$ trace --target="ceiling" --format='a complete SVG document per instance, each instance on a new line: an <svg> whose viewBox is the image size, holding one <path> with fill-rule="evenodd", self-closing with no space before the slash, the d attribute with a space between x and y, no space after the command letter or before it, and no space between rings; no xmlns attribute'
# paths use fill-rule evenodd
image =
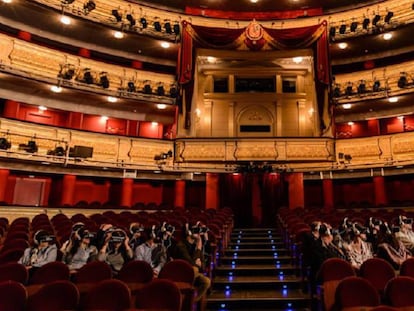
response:
<svg viewBox="0 0 414 311"><path fill-rule="evenodd" d="M184 12L187 7L226 11L247 12L270 12L292 10L297 10L313 8L322 8L325 13L328 12L340 11L375 3L383 2L384 1L366 0L276 0L259 0L255 3L253 3L249 0L181 0L177 1L165 0L137 1L131 0L130 2L145 4L149 6L156 7L162 6L176 11L180 11Z"/></svg>

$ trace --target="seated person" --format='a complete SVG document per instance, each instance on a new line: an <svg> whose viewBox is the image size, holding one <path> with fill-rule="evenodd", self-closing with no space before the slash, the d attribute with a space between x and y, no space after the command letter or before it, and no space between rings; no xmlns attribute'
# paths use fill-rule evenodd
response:
<svg viewBox="0 0 414 311"><path fill-rule="evenodd" d="M66 249L68 244L72 239L75 233L80 229L85 227L85 224L81 222L76 222L78 223L73 224L71 231L71 233L68 240L63 243L60 250L63 252L64 249Z"/></svg>
<svg viewBox="0 0 414 311"><path fill-rule="evenodd" d="M175 227L164 222L158 232L158 237L165 248L167 253L167 261L171 260L174 258L174 254L176 247L177 243L175 237L174 238Z"/></svg>
<svg viewBox="0 0 414 311"><path fill-rule="evenodd" d="M130 224L130 229L129 227L130 235L129 244L133 252L135 252L136 248L140 245L145 242L145 238L142 235L145 229L144 228L141 224L137 222L134 222Z"/></svg>
<svg viewBox="0 0 414 311"><path fill-rule="evenodd" d="M319 270L325 260L329 258L339 258L344 260L348 260L346 255L343 250L338 247L333 243L333 239L334 239L331 226L329 224L323 223L319 229L319 233L320 237L315 244L311 254L311 268L316 274Z"/></svg>
<svg viewBox="0 0 414 311"><path fill-rule="evenodd" d="M197 290L197 295L194 301L199 301L207 292L211 284L211 280L202 273L204 268L203 264L204 258L202 240L200 233L202 229L198 226L191 226L187 223L184 231L185 235L184 239L177 243L176 249L175 253L176 259L181 259L185 260L190 263L193 267L195 272L195 276L194 285Z"/></svg>
<svg viewBox="0 0 414 311"><path fill-rule="evenodd" d="M106 262L107 264L111 266L114 275L116 275L121 269L125 263L133 259L133 252L129 244L129 239L126 233L121 229L114 229L112 232L106 235L106 239L104 244L100 250L98 256L98 260Z"/></svg>
<svg viewBox="0 0 414 311"><path fill-rule="evenodd" d="M410 251L405 247L403 243L396 238L396 234L400 228L396 226L390 229L385 221L381 226L380 229L378 240L379 243L378 246L377 256L386 260L397 270L404 261L412 255Z"/></svg>
<svg viewBox="0 0 414 311"><path fill-rule="evenodd" d="M96 247L91 244L91 240L95 236L87 230L82 227L75 232L71 237L66 246L61 248L63 254L62 261L67 264L70 270L74 271L79 269L87 263L91 261L95 260L98 252Z"/></svg>
<svg viewBox="0 0 414 311"><path fill-rule="evenodd" d="M401 216L401 214L398 218L399 231L395 233L395 237L404 244L404 245L410 252L414 252L414 233L412 227L413 223L413 219L412 218L408 218L405 216Z"/></svg>
<svg viewBox="0 0 414 311"><path fill-rule="evenodd" d="M57 255L57 247L55 243L55 237L48 232L44 230L40 230L35 233L33 238L34 246L25 249L23 256L19 259L19 263L24 265L28 269L30 269L30 273L32 273L34 269L38 268L50 262L56 261Z"/></svg>
<svg viewBox="0 0 414 311"><path fill-rule="evenodd" d="M167 259L166 249L162 243L156 243L156 236L155 227L145 229L144 238L145 236L145 243L143 243L136 248L135 253L134 260L140 260L148 262L151 266L153 268L154 276L158 276L159 271L161 270L165 263Z"/></svg>
<svg viewBox="0 0 414 311"><path fill-rule="evenodd" d="M349 259L351 263L354 268L359 269L363 262L368 259L373 258L373 253L371 244L365 241L367 240L366 232L367 228L362 227L360 224L354 223L350 232L350 238L351 242L347 246L347 254Z"/></svg>
<svg viewBox="0 0 414 311"><path fill-rule="evenodd" d="M108 235L110 235L115 229L113 225L108 223L103 223L105 224L101 224L99 229L96 234L95 239L94 239L92 244L96 246L98 250L100 250L106 242Z"/></svg>

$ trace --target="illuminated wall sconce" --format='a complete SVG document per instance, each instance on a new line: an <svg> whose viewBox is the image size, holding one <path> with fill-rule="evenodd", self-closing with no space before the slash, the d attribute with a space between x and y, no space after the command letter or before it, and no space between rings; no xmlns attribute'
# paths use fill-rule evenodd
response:
<svg viewBox="0 0 414 311"><path fill-rule="evenodd" d="M115 18L117 22L121 22L122 20L122 15L117 9L113 9L115 10L112 10L112 14Z"/></svg>

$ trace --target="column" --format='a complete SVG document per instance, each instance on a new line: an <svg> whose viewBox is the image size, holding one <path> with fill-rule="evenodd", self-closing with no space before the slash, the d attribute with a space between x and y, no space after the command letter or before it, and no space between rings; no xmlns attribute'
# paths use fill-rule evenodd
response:
<svg viewBox="0 0 414 311"><path fill-rule="evenodd" d="M331 179L323 179L322 183L323 189L323 198L324 206L323 206L325 211L328 212L332 210L334 206L333 187L333 180Z"/></svg>
<svg viewBox="0 0 414 311"><path fill-rule="evenodd" d="M388 203L388 201L386 196L385 181L384 176L374 176L373 179L374 186L375 204L376 206L387 205Z"/></svg>
<svg viewBox="0 0 414 311"><path fill-rule="evenodd" d="M205 208L207 209L210 208L214 209L218 209L219 205L219 174L215 173L206 173L206 204Z"/></svg>
<svg viewBox="0 0 414 311"><path fill-rule="evenodd" d="M6 201L6 196L5 198L7 186L8 180L9 174L10 176L10 171L7 169L0 169L0 201Z"/></svg>
<svg viewBox="0 0 414 311"><path fill-rule="evenodd" d="M62 194L61 205L73 205L73 201L74 197L76 180L76 176L67 174L63 176Z"/></svg>
<svg viewBox="0 0 414 311"><path fill-rule="evenodd" d="M134 180L131 178L125 178L122 180L121 199L120 204L121 206L130 207L132 206L132 202L133 186Z"/></svg>
<svg viewBox="0 0 414 311"><path fill-rule="evenodd" d="M175 185L175 192L174 207L177 208L185 208L185 180L176 180Z"/></svg>
<svg viewBox="0 0 414 311"><path fill-rule="evenodd" d="M292 209L299 207L304 207L304 192L303 173L292 173L288 175L289 190L288 188L289 194L289 208Z"/></svg>

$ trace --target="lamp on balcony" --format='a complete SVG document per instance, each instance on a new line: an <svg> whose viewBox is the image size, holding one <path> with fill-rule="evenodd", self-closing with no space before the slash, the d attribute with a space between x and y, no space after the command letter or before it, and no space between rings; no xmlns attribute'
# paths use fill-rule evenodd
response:
<svg viewBox="0 0 414 311"><path fill-rule="evenodd" d="M333 97L340 97L341 95L340 90L340 86L339 84L335 84L333 91Z"/></svg>
<svg viewBox="0 0 414 311"><path fill-rule="evenodd" d="M400 75L399 79L397 84L399 88L404 88L408 85L407 74L406 72L401 72Z"/></svg>
<svg viewBox="0 0 414 311"><path fill-rule="evenodd" d="M171 85L169 93L170 93L170 97L175 98L178 96L178 90L176 85L174 84L172 85Z"/></svg>
<svg viewBox="0 0 414 311"><path fill-rule="evenodd" d="M354 21L355 22L352 22L350 26L350 30L351 32L355 32L358 26L358 22Z"/></svg>
<svg viewBox="0 0 414 311"><path fill-rule="evenodd" d="M388 11L384 19L385 24L386 23L390 23L390 21L393 16L394 15L392 11Z"/></svg>
<svg viewBox="0 0 414 311"><path fill-rule="evenodd" d="M88 0L84 5L84 13L87 14L88 14L96 8L96 3L92 0Z"/></svg>
<svg viewBox="0 0 414 311"><path fill-rule="evenodd" d="M134 82L130 81L127 83L127 91L130 92L136 92L136 88Z"/></svg>
<svg viewBox="0 0 414 311"><path fill-rule="evenodd" d="M147 21L145 17L141 17L140 21L142 29L146 29L148 25L147 22Z"/></svg>
<svg viewBox="0 0 414 311"><path fill-rule="evenodd" d="M165 91L164 87L162 83L160 83L157 88L157 95L159 96L163 96L165 95Z"/></svg>
<svg viewBox="0 0 414 311"><path fill-rule="evenodd" d="M380 82L379 80L375 80L373 84L373 92L379 92L380 90Z"/></svg>
<svg viewBox="0 0 414 311"><path fill-rule="evenodd" d="M150 83L147 79L147 81L145 81L144 88L144 93L147 94L151 94L152 92L152 88Z"/></svg>
<svg viewBox="0 0 414 311"><path fill-rule="evenodd" d="M109 88L110 84L110 82L107 75L107 72L101 72L100 75L100 85L104 88L106 89Z"/></svg>
<svg viewBox="0 0 414 311"><path fill-rule="evenodd" d="M113 9L112 12L112 14L115 18L117 22L121 22L122 20L122 13L121 15L117 9Z"/></svg>
<svg viewBox="0 0 414 311"><path fill-rule="evenodd" d="M172 34L172 27L170 22L168 21L166 21L164 25L165 32L168 34Z"/></svg>
<svg viewBox="0 0 414 311"><path fill-rule="evenodd" d="M366 84L365 80L360 80L360 82L357 89L358 93L358 94L362 94L366 93Z"/></svg>
<svg viewBox="0 0 414 311"><path fill-rule="evenodd" d="M345 88L345 93L348 97L349 96L353 94L353 84L352 82L348 82L347 85L346 90Z"/></svg>
<svg viewBox="0 0 414 311"><path fill-rule="evenodd" d="M58 76L66 80L71 80L75 74L75 66L71 64L66 64L62 66Z"/></svg>
<svg viewBox="0 0 414 311"><path fill-rule="evenodd" d="M346 24L341 24L340 28L339 29L339 33L341 34L345 34L346 30Z"/></svg>
<svg viewBox="0 0 414 311"><path fill-rule="evenodd" d="M173 26L173 30L174 34L179 35L180 33L180 24L177 22L175 22Z"/></svg>
<svg viewBox="0 0 414 311"><path fill-rule="evenodd" d="M370 22L369 18L364 18L363 23L362 22L363 29L367 30L370 23Z"/></svg>
<svg viewBox="0 0 414 311"><path fill-rule="evenodd" d="M11 143L7 138L3 137L1 137L0 140L0 149L3 150L7 150L11 148Z"/></svg>
<svg viewBox="0 0 414 311"><path fill-rule="evenodd" d="M159 21L155 21L153 25L155 30L158 32L161 32L161 25Z"/></svg>
<svg viewBox="0 0 414 311"><path fill-rule="evenodd" d="M373 17L372 24L375 26L377 26L377 23L380 21L381 17L379 14L377 14Z"/></svg>
<svg viewBox="0 0 414 311"><path fill-rule="evenodd" d="M92 84L94 83L94 79L92 75L92 73L90 69L91 68L86 68L82 70L84 71L82 81L88 84Z"/></svg>
<svg viewBox="0 0 414 311"><path fill-rule="evenodd" d="M331 38L335 37L336 29L333 25L331 28L330 26L329 33L330 37L333 37Z"/></svg>
<svg viewBox="0 0 414 311"><path fill-rule="evenodd" d="M128 13L126 16L126 18L129 22L130 23L130 27L132 27L136 25L136 21L132 15L133 14Z"/></svg>

